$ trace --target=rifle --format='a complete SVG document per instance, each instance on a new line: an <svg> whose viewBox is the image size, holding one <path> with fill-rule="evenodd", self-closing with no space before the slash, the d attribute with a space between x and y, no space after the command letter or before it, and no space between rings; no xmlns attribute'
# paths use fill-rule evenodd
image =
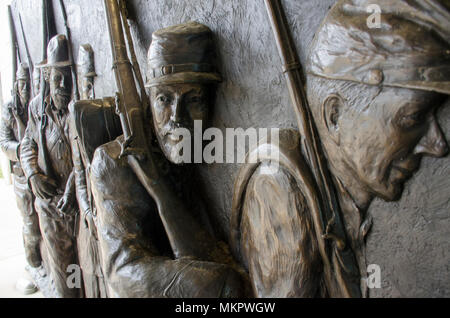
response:
<svg viewBox="0 0 450 318"><path fill-rule="evenodd" d="M10 32L11 45L12 53L12 80L13 86L16 81L17 63L18 56L20 60L19 49L19 47L17 41L16 32L11 7L10 5L7 6L8 12L8 17ZM12 96L14 93L14 91L12 91Z"/></svg>
<svg viewBox="0 0 450 318"><path fill-rule="evenodd" d="M39 148L38 148L44 163L43 170L44 174L52 178L54 174L50 164L49 154L46 147L45 130L48 118L45 112L45 99L49 94L50 87L44 77L43 70L41 70L40 88L41 114L41 119L39 127ZM42 32L43 36L42 41L42 61L47 60L47 46L52 36L56 35L56 30L53 13L53 8L51 0L42 0Z"/></svg>
<svg viewBox="0 0 450 318"><path fill-rule="evenodd" d="M216 241L203 230L198 223L185 209L184 205L166 182L158 173L154 159L151 154L143 121L142 102L139 97L133 75L133 71L127 55L119 8L117 0L104 0L106 14L113 58L113 65L118 91L116 95L116 109L120 118L125 141L121 145L121 157L127 156L128 163L138 179L155 202L162 222L165 229L175 257L194 256L203 259L211 258Z"/></svg>
<svg viewBox="0 0 450 318"><path fill-rule="evenodd" d="M73 54L71 36L70 28L69 28L67 20L67 15L65 7L64 2L63 0L59 0L59 2L63 18L66 36L68 43L69 56L72 62L71 69L72 78L73 86L73 99L76 101L80 99L77 76L76 67L73 61L74 61Z"/></svg>
<svg viewBox="0 0 450 318"><path fill-rule="evenodd" d="M32 84L31 86L31 82L33 77L33 64L29 50L25 34L21 17L21 15L19 12L19 19L21 30L22 35L24 43L27 59L29 68L29 72L31 96L34 97L37 92L34 92L34 88Z"/></svg>
<svg viewBox="0 0 450 318"><path fill-rule="evenodd" d="M128 12L126 6L126 0L119 0L121 13L122 21L127 39L128 48L131 58L133 70L139 86L142 105L144 110L148 110L149 103L147 93L146 95L145 87L142 74L141 75L139 64L137 60L134 48L130 27L127 21L128 17ZM151 114L151 112L148 113Z"/></svg>
<svg viewBox="0 0 450 318"><path fill-rule="evenodd" d="M321 207L319 211L312 211L319 247L324 264L325 275L329 291L337 289L330 286L335 280L345 296L356 297L361 297L359 286L355 287L354 280L353 274L344 273L337 263L336 258L340 259L345 265L351 267L355 262L355 257L347 241L343 223L341 219L341 211L331 175L326 160L308 103L304 89L300 70L301 68L294 44L289 31L289 27L280 0L265 0L266 7L276 41L278 50L283 66L283 72L287 81L290 96L296 115L306 159L315 178L317 186ZM353 281L348 285L344 282Z"/></svg>
<svg viewBox="0 0 450 318"><path fill-rule="evenodd" d="M11 91L13 107L12 112L13 110L13 115L16 121L18 132L18 140L21 141L24 134L25 126L18 114L18 98L17 85L16 81L17 81L16 75L18 66L17 63L17 59L18 57L20 62L20 55L19 46L17 40L16 32L11 7L12 6L8 5L8 17L10 29L11 44L12 52L12 66L13 76L12 74L13 84L12 91ZM26 105L23 106L26 107Z"/></svg>

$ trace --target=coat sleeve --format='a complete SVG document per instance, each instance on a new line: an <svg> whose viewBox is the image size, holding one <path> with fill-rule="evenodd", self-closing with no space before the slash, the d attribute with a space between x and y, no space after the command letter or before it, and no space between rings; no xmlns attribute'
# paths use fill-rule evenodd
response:
<svg viewBox="0 0 450 318"><path fill-rule="evenodd" d="M7 103L9 104L4 105L0 125L0 147L10 161L19 161L18 155L19 149L20 144L16 138L14 132L14 127L13 123L15 119L14 118L11 112L12 102Z"/></svg>
<svg viewBox="0 0 450 318"><path fill-rule="evenodd" d="M117 158L121 148L114 141L98 148L95 153L91 166L91 183L95 202L97 209L97 226L101 264L110 297L222 297L241 296L242 289L240 276L226 265L198 260L191 258L173 259L167 249L167 240L154 203L124 160Z"/></svg>
<svg viewBox="0 0 450 318"><path fill-rule="evenodd" d="M81 147L78 135L75 128L75 123L73 122L73 118L71 118L70 123L70 139L72 150L72 157L74 169L73 171L74 175L74 179L75 185L76 195L80 210L83 214L90 213L90 204L87 183L86 174L86 170L82 160Z"/></svg>
<svg viewBox="0 0 450 318"><path fill-rule="evenodd" d="M37 100L36 98L31 101L29 108L29 112L28 121L23 140L22 141L20 151L20 159L22 166L24 172L28 180L33 175L40 173L40 170L38 164L38 145L35 138L38 134L39 125L36 121L37 114Z"/></svg>
<svg viewBox="0 0 450 318"><path fill-rule="evenodd" d="M321 259L315 238L313 224L306 201L294 177L281 166L275 166L268 162L263 162L255 171L249 180L245 193L242 210L240 247L244 262L247 266L256 297L317 297L319 290L322 267Z"/></svg>

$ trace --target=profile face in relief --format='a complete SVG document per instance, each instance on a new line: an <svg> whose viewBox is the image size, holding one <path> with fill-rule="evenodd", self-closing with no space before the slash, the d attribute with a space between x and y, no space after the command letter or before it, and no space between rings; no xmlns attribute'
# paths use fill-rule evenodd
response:
<svg viewBox="0 0 450 318"><path fill-rule="evenodd" d="M427 9L416 1L400 0L388 5L382 0L339 0L330 10L315 35L311 45L306 70L308 78L308 97L315 113L315 118L334 174L348 191L364 205L366 198L380 197L388 201L399 199L406 181L418 170L422 156L442 157L448 153L448 145L435 116L438 108L446 102L450 94L449 61L450 43L449 30L442 27L448 23L450 16L448 8L433 0L434 5ZM380 16L382 28L368 28L366 6L373 3L385 7L386 14Z"/></svg>
<svg viewBox="0 0 450 318"><path fill-rule="evenodd" d="M446 96L438 93L402 88L391 88L385 87L369 106L363 109L355 108L344 109L342 115L338 117L340 148L341 146L344 161L356 179L361 182L361 186L373 194L389 201L399 199L402 192L404 184L419 168L421 157L425 155L436 157L441 157L447 154L448 147L435 116L436 109L444 103Z"/></svg>

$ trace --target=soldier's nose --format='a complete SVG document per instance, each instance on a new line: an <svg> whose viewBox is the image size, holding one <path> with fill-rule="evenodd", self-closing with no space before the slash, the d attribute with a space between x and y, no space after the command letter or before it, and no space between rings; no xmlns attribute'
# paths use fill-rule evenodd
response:
<svg viewBox="0 0 450 318"><path fill-rule="evenodd" d="M176 123L179 123L181 119L181 100L182 102L181 98L176 98L173 103L172 108L171 120Z"/></svg>
<svg viewBox="0 0 450 318"><path fill-rule="evenodd" d="M442 157L448 154L449 148L444 136L439 125L436 120L435 115L433 115L431 120L430 125L426 134L419 142L414 150L414 154L421 154L430 156L435 157Z"/></svg>

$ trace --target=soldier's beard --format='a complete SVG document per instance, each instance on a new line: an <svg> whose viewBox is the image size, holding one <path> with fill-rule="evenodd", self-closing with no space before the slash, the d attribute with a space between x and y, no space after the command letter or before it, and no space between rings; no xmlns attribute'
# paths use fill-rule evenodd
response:
<svg viewBox="0 0 450 318"><path fill-rule="evenodd" d="M61 93L57 93L52 96L53 101L56 108L60 110L63 109L67 108L68 103L69 104L71 96L64 93L62 95Z"/></svg>
<svg viewBox="0 0 450 318"><path fill-rule="evenodd" d="M21 95L19 95L19 98L21 103L23 107L26 107L29 101L29 96L28 94L23 96Z"/></svg>

